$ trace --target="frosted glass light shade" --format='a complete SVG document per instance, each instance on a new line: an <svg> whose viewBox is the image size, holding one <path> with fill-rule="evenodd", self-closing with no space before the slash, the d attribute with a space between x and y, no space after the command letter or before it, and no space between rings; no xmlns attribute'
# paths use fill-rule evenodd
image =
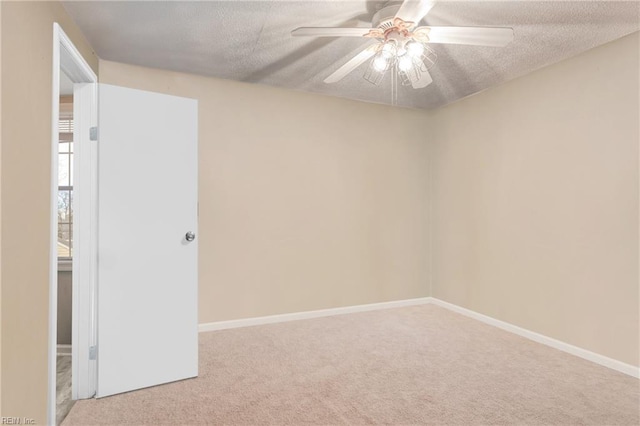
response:
<svg viewBox="0 0 640 426"><path fill-rule="evenodd" d="M413 58L421 58L424 52L425 48L425 47L422 43L415 41L411 41L407 42L405 47L407 52L407 54Z"/></svg>
<svg viewBox="0 0 640 426"><path fill-rule="evenodd" d="M398 60L398 67L399 71L406 72L407 72L414 66L412 58L407 54L404 55L399 57Z"/></svg>

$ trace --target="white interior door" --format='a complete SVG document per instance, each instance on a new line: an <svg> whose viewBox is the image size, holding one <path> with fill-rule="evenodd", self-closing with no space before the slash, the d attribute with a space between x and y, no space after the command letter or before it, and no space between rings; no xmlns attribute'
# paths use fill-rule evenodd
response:
<svg viewBox="0 0 640 426"><path fill-rule="evenodd" d="M198 368L197 300L197 239L188 242L187 233L197 234L197 100L99 84L98 197L98 244L97 379L96 396L101 397L197 376Z"/></svg>

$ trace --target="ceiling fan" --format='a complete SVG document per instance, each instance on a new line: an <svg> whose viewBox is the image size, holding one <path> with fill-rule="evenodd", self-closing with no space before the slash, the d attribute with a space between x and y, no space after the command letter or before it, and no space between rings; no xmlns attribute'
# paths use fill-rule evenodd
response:
<svg viewBox="0 0 640 426"><path fill-rule="evenodd" d="M433 81L427 69L434 64L437 57L434 51L427 45L435 43L501 47L513 40L513 28L502 27L417 26L436 3L432 0L404 0L404 2L389 2L373 16L371 28L313 27L300 27L291 32L292 36L327 37L363 37L376 40L326 78L324 83L336 83L369 59L373 57L365 74L365 79L375 84L381 83L386 71L391 70L402 79L403 84L410 85L416 89L425 87Z"/></svg>

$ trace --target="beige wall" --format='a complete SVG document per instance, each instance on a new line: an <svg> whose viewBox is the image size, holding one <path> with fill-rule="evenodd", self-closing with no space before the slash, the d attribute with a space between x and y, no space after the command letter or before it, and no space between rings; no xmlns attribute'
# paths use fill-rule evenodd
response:
<svg viewBox="0 0 640 426"><path fill-rule="evenodd" d="M428 265L427 139L422 132L429 126L426 113L272 88L100 61L100 82L195 98L199 100L200 295L199 302L200 323L428 296Z"/></svg>
<svg viewBox="0 0 640 426"><path fill-rule="evenodd" d="M433 158L433 296L633 365L638 365L639 313L638 285L639 103L639 46L637 33L436 111L434 119L437 124Z"/></svg>
<svg viewBox="0 0 640 426"><path fill-rule="evenodd" d="M79 31L58 2L3 2L1 27L2 39L2 132L1 177L2 233L1 237L2 263L1 278L2 290L2 416L24 416L34 418L41 424L46 422L49 271L51 124L52 90L52 45L53 21L59 22L92 67L97 70L97 59Z"/></svg>

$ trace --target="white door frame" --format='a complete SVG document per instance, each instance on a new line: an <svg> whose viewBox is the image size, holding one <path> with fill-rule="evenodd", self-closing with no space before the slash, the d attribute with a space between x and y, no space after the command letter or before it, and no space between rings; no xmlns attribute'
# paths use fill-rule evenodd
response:
<svg viewBox="0 0 640 426"><path fill-rule="evenodd" d="M80 362L81 358L88 354L90 345L95 344L96 333L95 322L95 302L97 249L97 236L92 226L97 219L97 211L86 207L97 202L97 182L92 179L87 180L85 176L91 177L97 168L97 154L85 144L76 143L74 147L74 164L76 179L82 174L85 197L79 197L74 188L74 221L78 219L82 222L74 223L73 242L74 247L82 247L83 256L73 256L73 294L72 317L73 330L72 375L75 385L74 398L89 398L95 393L95 361L89 362L87 355L84 363ZM53 23L52 100L51 195L49 296L48 389L47 423L54 426L56 422L56 380L58 263L57 252L57 208L58 186L59 118L60 89L59 84L61 69L75 83L97 83L97 76L64 32L58 23ZM97 108L97 99L94 95L92 101L89 96L78 99L78 106L74 101L74 121L76 116L83 120L88 120L95 115ZM77 131L73 139L79 141Z"/></svg>

